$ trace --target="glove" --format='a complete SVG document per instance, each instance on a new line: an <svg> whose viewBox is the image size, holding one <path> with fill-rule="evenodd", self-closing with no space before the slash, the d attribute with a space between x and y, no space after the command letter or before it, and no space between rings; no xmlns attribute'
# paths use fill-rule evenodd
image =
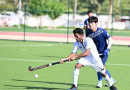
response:
<svg viewBox="0 0 130 90"><path fill-rule="evenodd" d="M103 55L108 55L109 53L109 48L107 48L103 53Z"/></svg>

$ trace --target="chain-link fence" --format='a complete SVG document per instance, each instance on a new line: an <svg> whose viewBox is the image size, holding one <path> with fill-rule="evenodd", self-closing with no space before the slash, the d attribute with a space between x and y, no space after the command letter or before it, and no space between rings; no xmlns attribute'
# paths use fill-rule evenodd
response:
<svg viewBox="0 0 130 90"><path fill-rule="evenodd" d="M23 40L40 41L44 41L63 42L72 42L74 41L72 33L72 30L77 27L81 27L82 28L84 24L84 20L89 17L88 16L87 13L88 9L92 9L90 8L86 8L86 11L82 11L76 9L80 7L80 4L75 5L74 9L72 11L71 8L72 6L69 0L68 1L65 6L66 6L64 12L62 9L61 11L59 15L58 11L57 13L55 8L51 10L52 9L44 10L44 8L33 8L30 4L30 0L27 0L20 2L22 0L19 0L18 5L15 9L0 9L0 39L19 40ZM106 4L102 4L102 6L98 9L104 13L95 12L98 11L96 7L95 7L94 16L97 16L99 20L98 25L98 26L106 29L113 38L114 42L113 43L115 44L130 45L130 15L128 12L124 14L125 11L128 11L121 8L121 10L124 12L117 13L118 12L117 7L114 7L114 6L114 2L112 5L114 8L113 9L110 15L110 8L104 8L102 9L101 7L107 7ZM62 12L64 13L61 14L61 12ZM20 4L23 3L23 5ZM92 10L94 10L93 7Z"/></svg>

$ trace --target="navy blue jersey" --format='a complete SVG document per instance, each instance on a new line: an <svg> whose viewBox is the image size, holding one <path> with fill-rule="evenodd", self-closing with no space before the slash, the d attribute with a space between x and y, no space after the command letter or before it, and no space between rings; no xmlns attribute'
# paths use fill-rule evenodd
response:
<svg viewBox="0 0 130 90"><path fill-rule="evenodd" d="M88 23L88 19L87 18L84 22L84 26L85 24L87 27Z"/></svg>
<svg viewBox="0 0 130 90"><path fill-rule="evenodd" d="M100 54L104 52L104 51L107 47L107 41L110 36L105 29L101 28L97 28L96 32L94 32L90 29L87 29L86 32L86 37L88 37L92 38L94 42L96 45L97 49L99 53Z"/></svg>

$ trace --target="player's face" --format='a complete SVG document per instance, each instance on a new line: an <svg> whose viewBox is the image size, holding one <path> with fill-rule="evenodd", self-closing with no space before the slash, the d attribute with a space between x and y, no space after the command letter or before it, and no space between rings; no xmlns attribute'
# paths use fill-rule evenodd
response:
<svg viewBox="0 0 130 90"><path fill-rule="evenodd" d="M93 30L97 28L97 23L93 22L91 22L90 24L89 22L89 27Z"/></svg>
<svg viewBox="0 0 130 90"><path fill-rule="evenodd" d="M93 13L89 13L88 15L89 17L93 16Z"/></svg>
<svg viewBox="0 0 130 90"><path fill-rule="evenodd" d="M82 42L83 40L83 35L81 35L77 33L74 34L75 39L79 42Z"/></svg>

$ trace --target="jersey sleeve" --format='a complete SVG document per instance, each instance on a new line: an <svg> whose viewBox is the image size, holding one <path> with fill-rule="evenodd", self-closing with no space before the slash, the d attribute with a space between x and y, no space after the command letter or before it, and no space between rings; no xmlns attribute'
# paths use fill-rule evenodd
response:
<svg viewBox="0 0 130 90"><path fill-rule="evenodd" d="M88 19L87 18L84 22L84 26L85 24L87 27L88 23Z"/></svg>
<svg viewBox="0 0 130 90"><path fill-rule="evenodd" d="M93 45L92 44L93 42L91 38L86 38L87 46L86 44L86 49L91 49Z"/></svg>
<svg viewBox="0 0 130 90"><path fill-rule="evenodd" d="M76 53L78 49L78 45L77 42L75 42L72 50L72 53Z"/></svg>
<svg viewBox="0 0 130 90"><path fill-rule="evenodd" d="M110 36L109 34L106 30L102 31L104 32L104 35L107 40L111 37Z"/></svg>
<svg viewBox="0 0 130 90"><path fill-rule="evenodd" d="M106 30L104 30L104 35L105 37L108 41L107 45L108 43L107 48L109 48L110 50L112 43L112 38L111 37Z"/></svg>

